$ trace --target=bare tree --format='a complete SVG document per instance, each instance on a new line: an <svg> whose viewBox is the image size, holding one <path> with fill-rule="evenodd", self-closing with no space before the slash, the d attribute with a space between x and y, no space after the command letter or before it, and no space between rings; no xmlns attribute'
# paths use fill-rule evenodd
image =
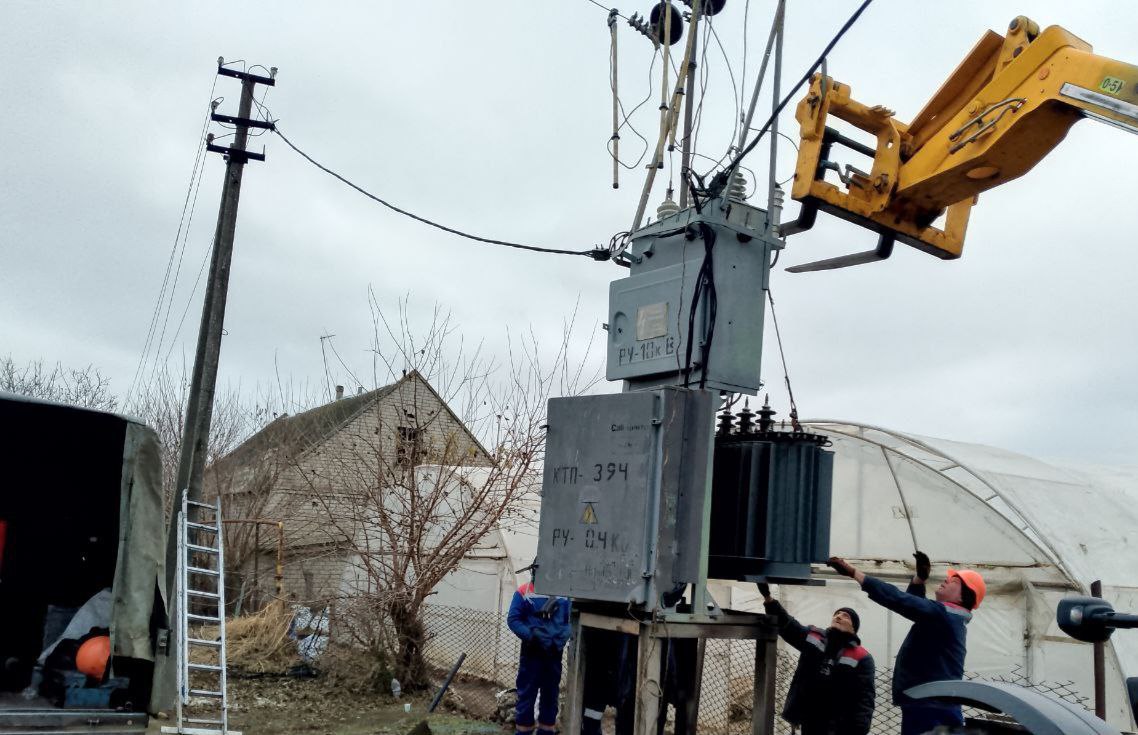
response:
<svg viewBox="0 0 1138 735"><path fill-rule="evenodd" d="M203 487L204 497L211 500L219 495L224 496L223 515L227 521L264 520L264 510L281 473L289 464L279 453L234 455L245 442L274 421L287 415L288 410L302 409L312 404L302 388L277 382L277 386L244 391L238 386L225 387L215 394ZM173 501L190 379L185 366L178 374L162 368L136 392L128 407L129 412L141 419L156 431L162 445L163 485L169 513ZM243 598L255 589L244 573L259 550L260 531L255 523L232 522L224 524L228 591L227 599L242 608ZM270 531L265 538L274 538L276 532Z"/></svg>
<svg viewBox="0 0 1138 735"><path fill-rule="evenodd" d="M567 320L561 342L547 354L532 333L525 336L500 368L482 356L481 344L466 352L450 315L437 309L429 329L417 336L408 325L406 300L400 304L398 317L390 320L373 303L376 378L396 383L389 401L378 403L369 421L357 423L356 433L335 443L318 462L306 461L293 468L307 490L301 504L317 504L326 543L340 550L350 560L348 577L355 583L337 592L336 619L339 632L376 654L408 691L428 686L423 609L433 591L483 539L525 506L525 500L537 492L536 475L544 456L547 398L584 391L599 379L599 370L590 372L587 352L577 361L570 358L574 323Z"/></svg>
<svg viewBox="0 0 1138 735"><path fill-rule="evenodd" d="M0 390L25 396L107 411L114 411L118 405L118 399L109 389L110 380L97 369L90 365L80 369L64 367L61 363L49 364L43 359L33 360L21 365L16 363L10 355L0 359Z"/></svg>
<svg viewBox="0 0 1138 735"><path fill-rule="evenodd" d="M173 498L173 486L176 478L184 426L185 408L188 400L190 379L184 366L178 374L166 369L160 370L135 393L127 407L128 412L139 418L156 431L163 448L163 482L167 498ZM206 461L207 467L231 452L249 437L283 412L274 391L261 389L245 393L238 386L224 388L215 394Z"/></svg>

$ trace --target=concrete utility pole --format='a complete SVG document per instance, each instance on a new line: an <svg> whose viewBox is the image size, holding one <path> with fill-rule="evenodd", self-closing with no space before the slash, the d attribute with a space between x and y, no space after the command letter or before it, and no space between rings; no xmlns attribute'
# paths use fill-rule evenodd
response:
<svg viewBox="0 0 1138 735"><path fill-rule="evenodd" d="M238 207L244 165L250 159L264 161L264 155L246 152L249 127L271 129L273 123L250 119L255 84L275 85L275 67L270 78L224 68L219 58L218 74L241 79L242 89L237 117L213 113L212 120L234 125L236 129L233 145L229 148L213 145L211 135L207 140L207 151L225 154L228 159L208 281L205 292L195 360L186 408L176 488L175 508L180 506L182 492L187 493L190 500L200 502L202 497L202 483L210 429Z"/></svg>

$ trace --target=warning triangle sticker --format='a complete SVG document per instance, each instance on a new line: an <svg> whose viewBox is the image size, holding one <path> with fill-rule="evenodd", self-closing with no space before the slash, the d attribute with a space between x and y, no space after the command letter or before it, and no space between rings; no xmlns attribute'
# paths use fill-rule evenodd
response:
<svg viewBox="0 0 1138 735"><path fill-rule="evenodd" d="M592 502L586 502L584 511L581 518L581 523L586 524L597 524L598 522Z"/></svg>

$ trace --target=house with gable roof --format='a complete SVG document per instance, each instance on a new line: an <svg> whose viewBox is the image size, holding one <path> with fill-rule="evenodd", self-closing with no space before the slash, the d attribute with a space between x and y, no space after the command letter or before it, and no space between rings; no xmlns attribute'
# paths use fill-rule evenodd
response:
<svg viewBox="0 0 1138 735"><path fill-rule="evenodd" d="M425 464L473 467L491 467L491 456L425 378L413 370L391 385L345 398L338 387L336 400L295 415L279 417L208 468L205 489L209 498L221 494L226 530L227 597L231 600L244 600L245 610L276 597L278 559L283 562L279 571L283 599L308 604L322 604L338 596L350 553L344 548L361 513L359 487L383 487L384 478L395 478Z"/></svg>

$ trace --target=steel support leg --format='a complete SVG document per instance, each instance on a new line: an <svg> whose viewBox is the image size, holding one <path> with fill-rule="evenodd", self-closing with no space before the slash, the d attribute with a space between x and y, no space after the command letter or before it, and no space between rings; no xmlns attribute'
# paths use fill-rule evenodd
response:
<svg viewBox="0 0 1138 735"><path fill-rule="evenodd" d="M572 629L568 660L564 708L562 716L562 731L574 735L582 735L582 714L584 686L586 671L586 647L579 615L573 614L571 621Z"/></svg>
<svg viewBox="0 0 1138 735"><path fill-rule="evenodd" d="M754 684L752 719L752 735L774 735L774 727L777 663L777 641L772 639L757 639L755 643Z"/></svg>
<svg viewBox="0 0 1138 735"><path fill-rule="evenodd" d="M650 625L641 625L638 644L637 668L635 702L635 724L634 735L656 735L657 716L659 716L662 693L659 675L661 668L661 641L653 638L651 634L652 629Z"/></svg>

